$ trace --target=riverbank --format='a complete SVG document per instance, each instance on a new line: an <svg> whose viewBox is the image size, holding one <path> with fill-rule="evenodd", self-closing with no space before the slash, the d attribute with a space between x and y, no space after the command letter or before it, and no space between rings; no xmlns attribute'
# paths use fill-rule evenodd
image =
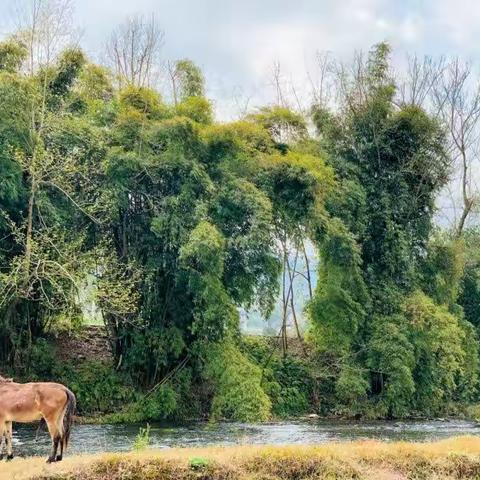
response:
<svg viewBox="0 0 480 480"><path fill-rule="evenodd" d="M44 480L104 480L137 479L188 480L201 478L205 480L222 480L227 479L250 480L256 479L287 480L302 478L335 479L354 479L399 480L413 478L421 478L425 480L476 479L480 477L480 437L458 437L438 442L421 443L365 441L323 444L316 446L251 446L196 448L158 450L146 450L136 453L87 455L68 457L62 463L46 465L43 458L15 459L10 463L1 463L0 470L0 480L25 480L29 479Z"/></svg>
<svg viewBox="0 0 480 480"><path fill-rule="evenodd" d="M77 423L97 425L108 424L130 424L164 422L178 423L210 419L252 423L260 421L294 421L307 419L364 421L392 419L390 410L383 408L377 397L371 398L366 395L349 406L338 397L333 381L339 372L318 379L318 372L328 368L307 348L307 355L301 343L292 339L285 357L276 337L242 336L236 355L243 358L245 372L262 370L260 388L253 389L260 395L246 403L243 393L252 389L245 387L233 389L230 393L223 392L214 403L214 385L189 371L153 390L151 384L139 386L124 369L119 369L109 350L107 333L103 327L89 326L70 334L64 333L36 342L32 356L35 360L29 374L19 378L5 367L0 369L20 382L39 381L51 381L66 384L77 396ZM454 419L480 420L480 405L462 402L445 401L423 409L411 408L405 409L394 420L409 421L440 419ZM238 365L225 377L230 380L225 384L238 386L249 378L248 373L232 381L234 373L240 369ZM230 406L223 411L212 410L213 404L218 405L220 400ZM264 409L258 410L259 399L265 400Z"/></svg>

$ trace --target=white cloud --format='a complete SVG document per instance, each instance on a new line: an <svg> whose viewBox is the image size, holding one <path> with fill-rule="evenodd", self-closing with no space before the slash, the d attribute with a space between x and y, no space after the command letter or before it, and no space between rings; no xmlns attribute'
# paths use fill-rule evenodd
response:
<svg viewBox="0 0 480 480"><path fill-rule="evenodd" d="M446 36L452 46L465 52L471 52L478 49L478 40L480 32L480 3L476 0L438 0L428 2L429 7L427 13L431 21L432 30L436 31L437 34Z"/></svg>
<svg viewBox="0 0 480 480"><path fill-rule="evenodd" d="M78 19L85 32L84 45L89 53L96 57L113 27L126 15L138 12L153 12L165 30L166 36L164 55L167 59L189 57L203 68L210 82L210 92L216 99L218 105L231 103L232 92L241 90L259 102L267 100L270 94L266 88L273 60L279 60L286 76L296 78L299 84L303 83L307 64L311 63L315 50L329 51L346 60L355 49L368 50L372 44L385 40L390 41L398 58L408 50L420 53L454 53L469 56L478 54L480 33L480 0L426 0L422 2L415 0L298 0L294 2L290 0L200 0L76 0ZM6 17L10 9L19 0L0 0L0 18Z"/></svg>

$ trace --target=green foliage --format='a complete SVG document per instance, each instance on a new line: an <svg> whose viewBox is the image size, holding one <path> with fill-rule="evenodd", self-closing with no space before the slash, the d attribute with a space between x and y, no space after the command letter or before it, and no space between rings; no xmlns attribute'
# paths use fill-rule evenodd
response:
<svg viewBox="0 0 480 480"><path fill-rule="evenodd" d="M110 75L109 71L99 65L91 64L85 64L80 73L74 88L75 92L79 95L80 98L86 101L108 101L113 95L113 88L110 79ZM96 105L101 106L101 102Z"/></svg>
<svg viewBox="0 0 480 480"><path fill-rule="evenodd" d="M461 280L464 275L465 261L465 246L461 240L451 240L437 236L432 238L428 246L428 255L422 269L424 277L424 289L437 303L452 306L456 303L459 293L460 284Z"/></svg>
<svg viewBox="0 0 480 480"><path fill-rule="evenodd" d="M392 417L401 417L407 415L411 406L411 400L415 390L415 384L412 371L415 365L415 355L414 348L409 339L403 316L399 314L376 319L369 345L369 357L367 365L374 372L378 372L385 387L381 388L378 408L381 415Z"/></svg>
<svg viewBox="0 0 480 480"><path fill-rule="evenodd" d="M287 418L306 414L317 408L314 404L316 394L314 377L315 367L311 359L300 358L292 353L283 357L276 347L275 340L259 337L244 337L242 343L242 349L249 358L262 369L262 386L272 402L272 413L281 418Z"/></svg>
<svg viewBox="0 0 480 480"><path fill-rule="evenodd" d="M307 133L307 129L305 119L299 114L287 108L279 106L265 107L260 109L258 113L248 116L251 120L259 124L269 132L272 138L276 143L280 151L284 151L288 143L293 143L306 137Z"/></svg>
<svg viewBox="0 0 480 480"><path fill-rule="evenodd" d="M86 61L85 57L82 51L78 49L73 49L64 51L58 61L57 71L55 72L55 76L49 84L49 90L53 96L64 97L72 87L75 80L76 80Z"/></svg>
<svg viewBox="0 0 480 480"><path fill-rule="evenodd" d="M195 470L195 471L202 470L209 466L210 462L208 459L201 457L194 457L189 460L190 469Z"/></svg>
<svg viewBox="0 0 480 480"><path fill-rule="evenodd" d="M460 281L460 288L458 302L463 308L466 320L472 324L478 329L480 326L480 250L479 245L480 233L478 228L467 229L464 235L465 249L465 257L466 261L463 276Z"/></svg>
<svg viewBox="0 0 480 480"><path fill-rule="evenodd" d="M465 318L471 323L477 327L480 327L480 267L477 265L467 265L465 268L465 272L460 284L461 291L459 301L463 308L465 313Z"/></svg>
<svg viewBox="0 0 480 480"><path fill-rule="evenodd" d="M42 381L42 380L54 378L57 373L58 375L58 369L56 365L56 354L55 350L50 342L43 338L38 338L29 351L28 365L30 366L29 370L29 374L33 379Z"/></svg>
<svg viewBox="0 0 480 480"><path fill-rule="evenodd" d="M406 315L412 329L411 343L415 346L416 367L414 373L416 388L416 405L424 411L435 414L462 392L458 387L463 383L469 384L473 392L478 384L478 376L471 377L472 367L474 372L477 371L478 359L478 346L473 351L465 346L466 335L474 335L471 329L443 306L438 306L422 293L416 292L407 300L406 309ZM470 376L466 382L465 376Z"/></svg>
<svg viewBox="0 0 480 480"><path fill-rule="evenodd" d="M174 85L178 99L182 102L191 97L203 97L205 93L204 78L202 71L190 60L186 59L176 61L173 71Z"/></svg>
<svg viewBox="0 0 480 480"><path fill-rule="evenodd" d="M21 44L13 40L8 40L0 43L0 71L4 71L12 73L18 71L27 56L27 51L25 47Z"/></svg>
<svg viewBox="0 0 480 480"><path fill-rule="evenodd" d="M279 269L278 261L271 248L273 240L272 221L272 206L266 195L253 184L245 180L238 179L229 181L219 192L212 216L226 238L225 253L226 259L223 279L229 292L238 304L251 305L256 301L262 311L268 313L273 306L272 302L278 289L277 280Z"/></svg>
<svg viewBox="0 0 480 480"><path fill-rule="evenodd" d="M146 427L145 428L141 427L137 436L133 444L133 449L138 452L146 449L150 443L150 424L147 423Z"/></svg>
<svg viewBox="0 0 480 480"><path fill-rule="evenodd" d="M184 116L200 124L208 125L213 122L213 114L210 102L206 98L195 96L191 96L186 98L180 103L176 105L176 111L179 116Z"/></svg>
<svg viewBox="0 0 480 480"><path fill-rule="evenodd" d="M370 344L370 357L368 365L374 371L383 373L384 391L379 399L379 410L390 416L405 416L413 409L431 415L438 415L446 411L453 401L461 399L473 399L478 383L478 347L475 340L475 335L469 325L450 312L445 306L438 306L426 295L417 291L410 295L406 300L404 313L385 318L378 322Z"/></svg>
<svg viewBox="0 0 480 480"><path fill-rule="evenodd" d="M471 419L479 423L480 419L480 405L478 404L472 404L467 407L467 408L465 413L467 418Z"/></svg>
<svg viewBox="0 0 480 480"><path fill-rule="evenodd" d="M272 410L275 415L285 418L301 415L309 412L311 407L313 383L311 376L310 366L293 356L288 356L282 359L277 358L273 360L270 366L273 381L277 382L279 386L278 391L270 386L270 394L272 401Z"/></svg>
<svg viewBox="0 0 480 480"><path fill-rule="evenodd" d="M256 421L266 421L271 415L271 402L261 385L261 369L251 362L232 344L228 343L215 345L210 349L203 374L206 380L212 383L214 390L211 411L213 419L227 419L247 422Z"/></svg>
<svg viewBox="0 0 480 480"><path fill-rule="evenodd" d="M113 412L120 408L124 405L133 401L136 397L136 392L134 386L128 382L126 378L113 370L112 365L96 361L87 361L75 366L66 364L64 373L60 373L61 376L76 395L78 404L79 412L89 415L97 413L108 413Z"/></svg>
<svg viewBox="0 0 480 480"><path fill-rule="evenodd" d="M143 420L159 421L167 419L174 411L177 405L177 395L173 388L167 385L163 385L158 388L151 394L141 399L133 408L132 413Z"/></svg>
<svg viewBox="0 0 480 480"><path fill-rule="evenodd" d="M108 413L111 421L149 421L181 417L207 411L214 417L246 421L304 414L310 410L383 416L404 416L414 411L435 415L452 402L472 402L478 393L478 342L475 330L480 324L480 288L478 232L466 232L463 240L453 240L431 228L436 196L449 176L443 129L421 107L395 105L395 82L389 67L390 47L385 43L374 46L365 62L359 61L355 76L342 78L344 98L333 113L318 104L310 112L318 136L310 136L309 118L282 106L263 107L238 122L216 123L212 104L205 96L204 74L190 60L179 60L170 71L174 100L168 105L158 91L143 87L115 88L110 72L90 62L78 48L65 50L46 67L29 72L22 68L27 53L21 45L9 39L0 46L0 361L25 377L64 379L77 394L81 413ZM238 308L256 307L266 316L274 307L282 265L286 273L289 250L299 249L310 241L320 257L317 286L307 308L310 323L307 335L309 356L280 355L267 344L240 341ZM86 277L95 277L95 298L108 329L117 367L99 363L59 366L46 336L79 323L78 287Z"/></svg>
<svg viewBox="0 0 480 480"><path fill-rule="evenodd" d="M348 353L365 318L369 297L365 287L361 272L361 262L360 251L353 236L337 218L327 223L326 233L322 237L321 248L320 252L323 260L323 267L320 273L315 295L310 305L309 312L312 319L312 333L318 350L335 352L339 355L344 355Z"/></svg>
<svg viewBox="0 0 480 480"><path fill-rule="evenodd" d="M78 412L83 415L90 416L101 414L108 414L119 410L126 404L132 404L138 400L138 392L126 376L115 371L111 363L94 360L81 361L75 364L59 361L59 355L55 347L53 339L47 340L39 337L27 352L29 356L23 361L29 366L23 378L29 381L60 381L68 385L76 395Z"/></svg>
<svg viewBox="0 0 480 480"><path fill-rule="evenodd" d="M344 365L335 383L335 392L339 402L344 405L348 405L352 412L353 411L358 410L360 402L365 401L370 388L370 384L365 377L365 373L354 367L348 365Z"/></svg>
<svg viewBox="0 0 480 480"><path fill-rule="evenodd" d="M221 339L224 334L236 326L238 315L222 283L224 263L224 239L218 230L210 223L203 221L198 224L192 232L186 244L181 248L179 258L180 264L187 272L189 290L193 299L194 311L194 321L191 327L191 332L202 338L208 338L213 341Z"/></svg>
<svg viewBox="0 0 480 480"><path fill-rule="evenodd" d="M187 243L181 248L179 259L184 268L200 273L203 276L207 274L215 277L219 277L223 274L224 254L224 240L220 233L213 225L203 220L192 232Z"/></svg>
<svg viewBox="0 0 480 480"><path fill-rule="evenodd" d="M157 422L168 420L183 420L191 418L193 405L189 405L189 411L180 411L181 398L178 389L171 385L157 385L154 389L148 392L144 393L137 392L137 394L130 403L123 403L114 411L102 416L102 421L109 423L136 423L148 421ZM182 390L182 395L188 395L192 393L190 389Z"/></svg>
<svg viewBox="0 0 480 480"><path fill-rule="evenodd" d="M432 414L464 390L458 381L465 374L471 387L475 388L475 379L462 357L470 347L464 346L465 332L461 314L455 305L463 269L463 253L461 244L440 239L431 240L435 196L447 179L448 165L442 130L436 120L416 106L394 107L395 86L389 70L389 46L383 42L372 49L366 63L359 63L358 77L344 79L348 89L343 110L334 114L319 107L313 108L313 118L332 167L338 175L339 195L326 199L327 212L337 218L326 218L318 230L321 264L316 294L310 306L312 325L311 338L319 352L337 359L335 391L342 402L354 412L369 401L374 406L377 415L405 416L415 409ZM415 291L422 287L430 297ZM441 339L442 348L436 343L433 339Z"/></svg>
<svg viewBox="0 0 480 480"><path fill-rule="evenodd" d="M119 92L119 97L120 107L126 110L132 109L148 119L158 119L164 117L166 114L166 107L162 104L161 99L159 94L153 90L143 87L136 87L131 85Z"/></svg>

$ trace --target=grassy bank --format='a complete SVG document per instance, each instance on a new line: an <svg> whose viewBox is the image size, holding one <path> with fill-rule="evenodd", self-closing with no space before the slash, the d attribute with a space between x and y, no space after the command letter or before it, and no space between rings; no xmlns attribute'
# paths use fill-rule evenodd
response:
<svg viewBox="0 0 480 480"><path fill-rule="evenodd" d="M332 443L316 446L290 446L280 447L262 446L218 447L190 449L173 449L165 451L146 450L140 453L88 455L66 458L64 462L47 466L42 458L17 459L8 464L2 463L0 467L0 478L12 480L36 479L49 480L135 480L139 479L186 480L200 479L207 480L237 480L354 479L396 480L407 479L480 479L480 437L461 437L433 443L385 443L374 441L367 441L347 443Z"/></svg>

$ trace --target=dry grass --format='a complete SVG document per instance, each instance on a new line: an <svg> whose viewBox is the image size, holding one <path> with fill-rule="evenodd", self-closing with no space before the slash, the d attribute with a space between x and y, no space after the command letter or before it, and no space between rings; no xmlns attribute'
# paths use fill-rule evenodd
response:
<svg viewBox="0 0 480 480"><path fill-rule="evenodd" d="M420 480L480 479L480 437L460 437L434 443L385 443L374 441L343 443L331 443L315 446L261 446L216 447L191 449L149 450L140 453L88 455L67 458L61 463L47 466L41 458L17 459L8 464L0 463L0 479L17 480L29 479L110 480L273 480L327 479L388 480L416 479Z"/></svg>

